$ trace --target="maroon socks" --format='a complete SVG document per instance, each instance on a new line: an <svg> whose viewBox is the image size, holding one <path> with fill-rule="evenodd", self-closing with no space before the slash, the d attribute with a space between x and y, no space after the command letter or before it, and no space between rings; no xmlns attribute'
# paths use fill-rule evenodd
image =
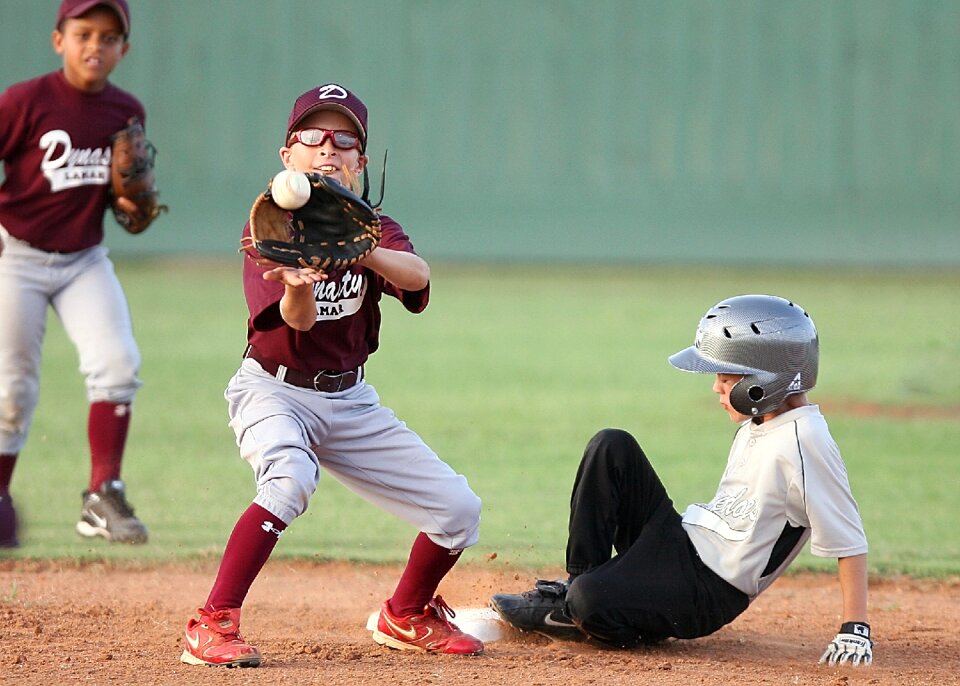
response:
<svg viewBox="0 0 960 686"><path fill-rule="evenodd" d="M97 491L103 482L119 479L121 464L130 422L131 408L129 404L121 404L106 402L95 402L91 404L88 420L88 437L91 454L91 471L89 491Z"/></svg>
<svg viewBox="0 0 960 686"><path fill-rule="evenodd" d="M422 614L424 608L433 597L440 582L456 563L462 551L448 549L436 544L425 534L421 532L414 541L408 561L397 587L389 602L390 611L398 618Z"/></svg>
<svg viewBox="0 0 960 686"><path fill-rule="evenodd" d="M18 455L16 454L0 454L0 494L8 494L14 468Z"/></svg>
<svg viewBox="0 0 960 686"><path fill-rule="evenodd" d="M277 517L253 502L241 516L235 526L226 546L215 583L208 597L205 607L206 611L240 608L252 584L269 557L286 525Z"/></svg>

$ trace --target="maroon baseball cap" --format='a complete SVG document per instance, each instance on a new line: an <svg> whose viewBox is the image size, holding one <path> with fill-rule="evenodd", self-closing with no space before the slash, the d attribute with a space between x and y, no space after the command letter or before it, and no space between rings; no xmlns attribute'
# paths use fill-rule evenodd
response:
<svg viewBox="0 0 960 686"><path fill-rule="evenodd" d="M334 83L331 83L315 87L298 97L288 119L287 132L285 143L289 141L291 134L303 118L312 112L323 109L340 111L352 119L361 138L361 146L365 150L367 135L367 108L359 98L342 86Z"/></svg>
<svg viewBox="0 0 960 686"><path fill-rule="evenodd" d="M59 9L55 26L59 28L65 19L79 17L98 5L102 5L114 10L120 19L123 27L123 34L128 35L130 31L130 19L129 8L126 0L63 0Z"/></svg>

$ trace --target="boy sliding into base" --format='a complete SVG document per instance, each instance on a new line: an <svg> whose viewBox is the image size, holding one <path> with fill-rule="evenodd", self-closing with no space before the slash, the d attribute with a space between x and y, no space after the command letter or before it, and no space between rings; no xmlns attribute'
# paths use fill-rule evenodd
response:
<svg viewBox="0 0 960 686"><path fill-rule="evenodd" d="M677 638L694 638L709 635L734 619L787 568L809 539L813 555L837 558L842 599L842 626L819 660L832 664L871 665L872 646L867 618L867 542L840 453L817 406L810 404L805 393L816 385L820 341L812 319L795 302L764 294L728 298L711 308L700 321L694 345L669 357L670 364L684 371L716 374L713 389L730 418L739 424L717 492L710 502L690 505L682 515L676 511L661 482L636 440L624 430L607 429L596 434L586 447L573 487L566 558L567 579L537 582L533 591L492 596L491 605L510 625L562 638L591 638L619 648Z"/></svg>

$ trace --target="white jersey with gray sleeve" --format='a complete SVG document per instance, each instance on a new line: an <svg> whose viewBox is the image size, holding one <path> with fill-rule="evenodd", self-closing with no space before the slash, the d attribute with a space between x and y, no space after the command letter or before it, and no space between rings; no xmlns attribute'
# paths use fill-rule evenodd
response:
<svg viewBox="0 0 960 686"><path fill-rule="evenodd" d="M753 599L776 579L799 553L807 540L811 541L811 554L822 557L846 557L867 553L867 542L857 505L852 495L845 466L818 406L810 405L789 411L761 424L745 421L735 436L726 467L715 496L709 503L691 504L683 515L683 526L705 564L720 576Z"/></svg>

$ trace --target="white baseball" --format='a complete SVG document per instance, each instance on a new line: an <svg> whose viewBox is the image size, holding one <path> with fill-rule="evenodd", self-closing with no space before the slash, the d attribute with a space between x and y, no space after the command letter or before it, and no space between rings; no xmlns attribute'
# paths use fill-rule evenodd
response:
<svg viewBox="0 0 960 686"><path fill-rule="evenodd" d="M270 194L276 205L283 209L290 210L295 210L304 206L310 198L311 187L309 181L304 173L296 172L289 170L283 170L276 174L272 181Z"/></svg>

